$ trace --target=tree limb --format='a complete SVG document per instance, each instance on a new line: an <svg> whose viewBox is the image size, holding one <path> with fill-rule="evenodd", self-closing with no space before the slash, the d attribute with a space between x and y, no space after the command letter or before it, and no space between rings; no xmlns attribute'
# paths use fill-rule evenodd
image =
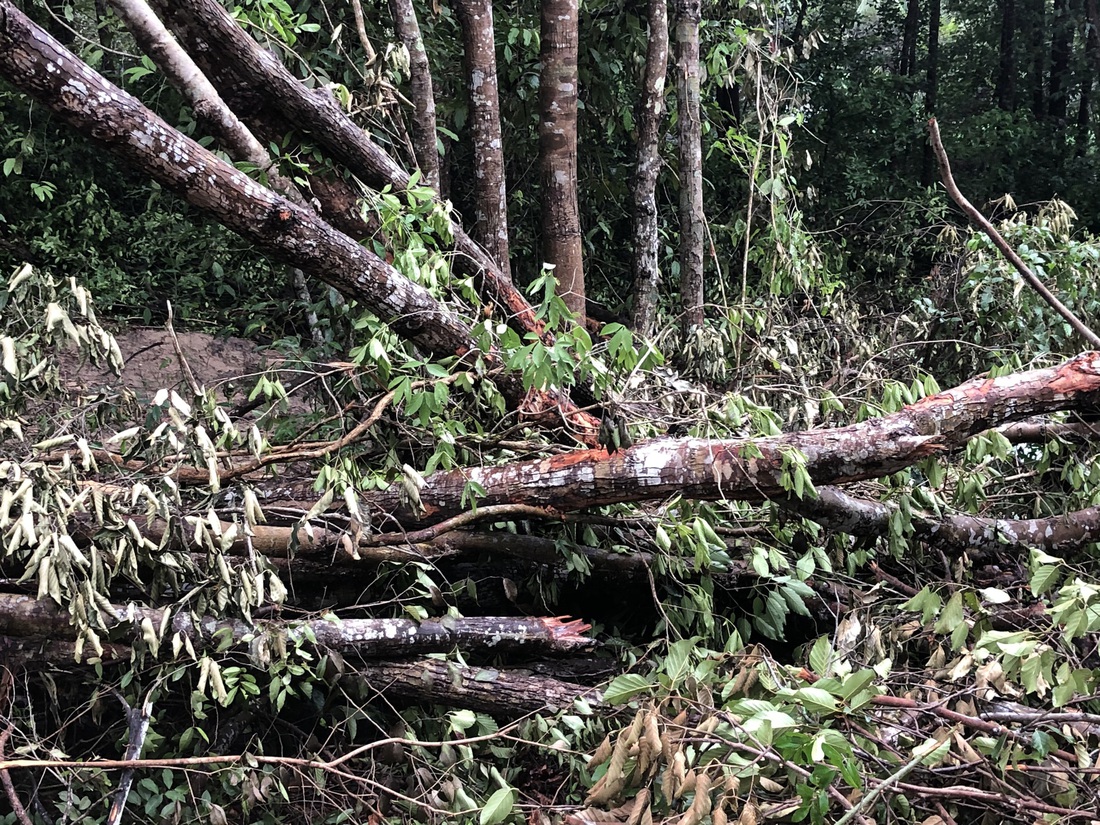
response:
<svg viewBox="0 0 1100 825"><path fill-rule="evenodd" d="M975 224L988 236L1024 279L1062 318L1074 328L1089 345L1100 349L1100 337L1088 327L1045 286L995 228L961 192L953 178L948 158L941 139L936 118L932 117L928 122L930 140L939 165L942 179L950 196Z"/></svg>

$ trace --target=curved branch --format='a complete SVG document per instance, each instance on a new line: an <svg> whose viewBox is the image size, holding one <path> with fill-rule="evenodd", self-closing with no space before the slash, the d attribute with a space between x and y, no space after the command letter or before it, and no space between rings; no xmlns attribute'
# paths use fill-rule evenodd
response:
<svg viewBox="0 0 1100 825"><path fill-rule="evenodd" d="M1075 329L1089 345L1100 348L1100 337L1088 327L1045 286L995 228L967 198L962 194L953 178L948 157L942 143L936 119L932 117L928 122L931 143L937 159L944 184L950 196L967 215L993 242L1031 287L1065 320Z"/></svg>

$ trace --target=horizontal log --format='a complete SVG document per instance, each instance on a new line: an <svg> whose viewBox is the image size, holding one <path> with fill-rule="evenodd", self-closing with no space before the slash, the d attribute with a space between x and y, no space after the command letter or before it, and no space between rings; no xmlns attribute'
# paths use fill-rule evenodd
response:
<svg viewBox="0 0 1100 825"><path fill-rule="evenodd" d="M661 500L677 495L693 499L757 501L788 498L784 482L791 455L799 455L815 485L839 484L886 476L926 458L947 454L964 446L971 436L1005 423L1061 410L1095 411L1100 405L1100 352L1086 352L1056 367L1028 371L994 378L977 378L912 404L893 414L834 429L811 430L758 439L709 440L694 438L657 438L609 455L605 450L584 450L492 467L465 467L429 475L420 494L422 509L414 513L393 487L372 497L370 503L398 516L404 524L416 524L448 518L469 508L467 491L473 482L485 490L478 507L517 503L564 512L617 503Z"/></svg>
<svg viewBox="0 0 1100 825"><path fill-rule="evenodd" d="M410 699L467 708L501 716L516 716L529 713L567 709L580 699L593 709L604 708L601 692L597 689L541 676L494 668L463 667L451 662L432 659L420 659L406 662L371 662L357 668L357 672L376 690Z"/></svg>
<svg viewBox="0 0 1100 825"><path fill-rule="evenodd" d="M165 640L177 633L197 650L216 645L228 634L234 644L243 644L262 634L281 635L291 642L307 642L311 637L318 648L357 653L363 657L398 656L429 652L445 652L456 649L502 652L520 650L569 651L591 646L595 640L581 635L591 627L581 621L547 617L500 617L446 618L418 622L408 619L341 619L334 617L297 621L263 620L252 624L239 620L199 617L169 608L146 608L112 605L113 615L104 610L107 629L148 619L155 631L165 627ZM22 595L0 594L0 636L46 639L71 632L70 615L50 601Z"/></svg>

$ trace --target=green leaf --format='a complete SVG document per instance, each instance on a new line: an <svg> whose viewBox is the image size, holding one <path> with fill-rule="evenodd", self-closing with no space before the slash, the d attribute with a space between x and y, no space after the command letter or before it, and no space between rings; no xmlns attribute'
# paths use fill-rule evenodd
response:
<svg viewBox="0 0 1100 825"><path fill-rule="evenodd" d="M827 676L832 654L832 646L830 640L827 636L821 636L816 640L809 653L809 661L812 671L819 676Z"/></svg>
<svg viewBox="0 0 1100 825"><path fill-rule="evenodd" d="M835 698L826 691L815 687L804 687L795 691L793 698L801 703L807 710L830 713L838 711Z"/></svg>
<svg viewBox="0 0 1100 825"><path fill-rule="evenodd" d="M1038 596L1050 590L1057 582L1060 576L1060 567L1052 564L1044 564L1037 569L1031 577L1030 586L1034 595Z"/></svg>
<svg viewBox="0 0 1100 825"><path fill-rule="evenodd" d="M505 819L512 812L516 794L512 788L504 787L494 792L482 810L480 816L480 825L495 825Z"/></svg>
<svg viewBox="0 0 1100 825"><path fill-rule="evenodd" d="M624 703L633 697L649 690L654 686L652 682L638 674L623 674L613 679L604 693L604 700L611 704L619 704Z"/></svg>

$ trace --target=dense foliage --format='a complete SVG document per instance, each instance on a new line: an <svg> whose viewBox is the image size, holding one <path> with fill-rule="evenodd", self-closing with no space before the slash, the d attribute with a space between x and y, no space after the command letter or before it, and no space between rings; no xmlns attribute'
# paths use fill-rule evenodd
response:
<svg viewBox="0 0 1100 825"><path fill-rule="evenodd" d="M784 501L620 503L562 518L503 514L489 533L550 551L442 555L384 557L385 536L410 529L369 508L371 494L394 489L415 513L426 474L560 454L569 438L511 412L496 381L509 368L534 390L584 388L628 437L756 438L884 416L970 377L1058 363L1080 343L991 246L950 210L924 142L930 90L960 184L1057 295L1084 319L1100 319L1096 124L1090 107L1097 45L1082 2L716 3L704 8L706 207L710 247L707 326L682 341L676 321L676 147L667 139L661 185L664 321L654 342L637 339L622 321L630 302L628 189L637 89L646 36L643 4L597 0L581 9L581 203L590 296L610 313L596 335L572 325L538 256L538 7L495 3L514 271L552 337L516 333L450 264L447 210L424 189L364 193L361 209L383 230L373 243L398 270L453 307L496 360L429 358L361 306L313 286L323 344L314 346L289 271L58 124L46 110L0 82L0 473L3 591L58 603L70 623L41 654L53 666L0 682L0 758L119 759L132 733L124 708L156 707L142 756L174 760L138 773L126 810L131 821L285 822L420 821L521 822L799 820L977 821L983 808L1051 819L1089 810L1096 792L1083 771L1095 762L1100 580L1087 539L1068 550L949 552L916 536L918 522L957 515L1012 519L1050 517L1100 506L1100 460L1091 423L1056 415L1038 437L978 434L963 453L862 483L852 491L887 508L886 530L862 535L804 516L796 504L817 496L802 453L784 455ZM453 623L465 616L569 614L592 622L597 653L520 660L532 672L604 688L565 707L520 715L390 693L358 658L316 645L305 619L409 618ZM370 64L343 3L251 0L231 4L238 21L311 85L326 86L387 151L411 166L401 97L408 70L384 4L364 5L378 59ZM169 300L176 325L280 343L271 370L216 388L178 385L145 397L114 387L91 395L62 382L58 358L123 359L107 328L164 322ZM193 114L100 2L26 3L22 7L88 61L204 144ZM449 5L418 7L436 82L445 194L458 216L471 214L472 163L456 19ZM120 768L89 764L10 774L37 802L29 821L103 823ZM227 623L205 645L132 607L164 603ZM299 182L331 167L306 136L290 135L272 151ZM454 647L431 655L449 667L495 672L503 657ZM269 520L294 533L286 558L253 550ZM340 566L312 531L362 549L366 562ZM233 635L231 622L272 617L291 628ZM272 467L268 476L225 473L232 461ZM485 491L471 478L462 495L474 514ZM941 17L936 39L926 29L933 4ZM1006 48L1006 7L1016 11Z"/></svg>

